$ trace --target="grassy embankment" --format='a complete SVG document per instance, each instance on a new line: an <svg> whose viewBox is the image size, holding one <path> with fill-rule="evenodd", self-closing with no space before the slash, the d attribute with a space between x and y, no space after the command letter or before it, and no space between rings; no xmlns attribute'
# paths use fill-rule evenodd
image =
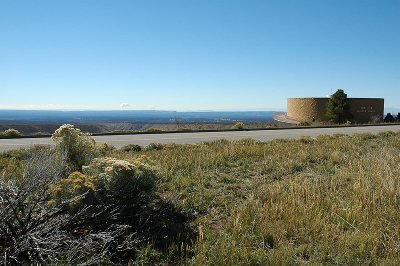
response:
<svg viewBox="0 0 400 266"><path fill-rule="evenodd" d="M336 135L332 137L320 136L316 139L304 138L297 140L279 140L263 143L248 139L239 141L217 141L196 145L166 145L161 149L133 152L117 150L107 152L107 156L130 160L145 154L164 177L157 183L158 192L164 199L172 202L185 212L193 214L196 218L192 223L198 235L193 244L183 248L188 251L181 263L197 265L292 265L310 263L314 265L379 265L400 265L400 233L400 133L387 132L378 135L360 134L352 136ZM159 257L150 252L142 257L142 262L151 261Z"/></svg>
<svg viewBox="0 0 400 266"><path fill-rule="evenodd" d="M305 138L298 140L281 140L264 143L248 140L234 142L218 141L201 145L170 146L160 151L145 152L161 170L165 177L160 186L161 193L179 206L197 215L199 237L193 247L194 253L193 263L199 265L220 265L293 264L307 262L330 264L399 264L400 238L400 133L382 133L377 136L366 134L347 136L337 135L333 137L321 136L316 140ZM136 155L114 152L112 156L126 159Z"/></svg>

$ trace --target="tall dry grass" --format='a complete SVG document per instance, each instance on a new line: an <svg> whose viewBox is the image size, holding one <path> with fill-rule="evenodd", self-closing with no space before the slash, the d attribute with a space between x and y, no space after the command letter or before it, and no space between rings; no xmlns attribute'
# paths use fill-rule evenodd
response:
<svg viewBox="0 0 400 266"><path fill-rule="evenodd" d="M377 135L368 134L323 136L313 139L305 137L298 140L279 140L263 143L248 139L233 142L224 140L196 145L167 145L161 150L145 151L135 154L113 150L111 156L126 159L144 154L149 157L149 161L160 169L164 178L159 181L159 192L164 198L172 201L184 211L198 217L192 225L198 229L197 241L187 248L193 256L187 258L186 263L196 265L295 265L299 264L318 265L400 265L400 133L387 132Z"/></svg>

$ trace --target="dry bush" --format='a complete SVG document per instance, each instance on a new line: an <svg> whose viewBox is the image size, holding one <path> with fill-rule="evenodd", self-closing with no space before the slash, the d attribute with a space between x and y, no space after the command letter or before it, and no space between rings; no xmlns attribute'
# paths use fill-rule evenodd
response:
<svg viewBox="0 0 400 266"><path fill-rule="evenodd" d="M124 146L119 150L126 152L138 152L142 151L142 147L139 145L133 144L129 144Z"/></svg>
<svg viewBox="0 0 400 266"><path fill-rule="evenodd" d="M133 238L126 234L127 226L113 225L96 232L92 231L88 227L82 233L79 229L82 221L87 214L88 207L78 210L73 214L66 211L68 206L81 198L85 197L85 193L80 194L56 203L50 202L52 196L49 188L62 180L62 175L66 163L56 149L42 149L30 154L24 162L24 168L23 177L16 179L0 179L0 250L3 262L8 265L19 265L51 263L62 264L79 264L107 262L112 255L112 249L118 247L122 249L130 244ZM124 235L124 241L116 242ZM91 217L96 216L91 212Z"/></svg>
<svg viewBox="0 0 400 266"><path fill-rule="evenodd" d="M31 149L8 153L1 156L3 166L0 182L0 249L2 260L7 264L62 264L71 265L124 264L144 254L141 250L152 246L154 251L164 258L166 253L173 258L178 259L194 235L193 230L187 226L188 216L182 213L170 202L166 202L155 193L157 175L154 169L144 163L152 161L147 156L140 156L129 162L112 158L103 158L93 159L98 152L91 137L68 125L59 129L53 136L56 143L55 147L35 147ZM70 174L71 169L83 168L84 173L75 171ZM90 163L86 166L82 165L86 162ZM142 256L140 261L146 261ZM171 252L170 246L174 247Z"/></svg>
<svg viewBox="0 0 400 266"><path fill-rule="evenodd" d="M106 143L102 143L100 144L96 144L96 146L95 147L99 154L99 155L104 156L105 156L110 153L116 150L117 149L113 146Z"/></svg>
<svg viewBox="0 0 400 266"><path fill-rule="evenodd" d="M242 122L236 122L233 127L234 129L239 130L244 130L245 128L245 124Z"/></svg>
<svg viewBox="0 0 400 266"><path fill-rule="evenodd" d="M16 138L22 136L22 135L18 130L14 129L8 129L2 132L0 132L0 137L11 138Z"/></svg>
<svg viewBox="0 0 400 266"><path fill-rule="evenodd" d="M160 143L150 143L145 149L148 151L153 151L162 150L164 147L164 145Z"/></svg>
<svg viewBox="0 0 400 266"><path fill-rule="evenodd" d="M177 210L173 204L162 199L155 192L155 183L158 177L154 169L143 163L149 160L144 155L131 162L107 157L94 159L91 164L83 167L83 173L77 172L72 173L68 178L61 180L50 188L52 195L51 204L58 204L70 198L74 198L85 192L85 197L67 205L68 213L76 213L90 205L86 215L90 217L95 213L95 218L81 220L81 228L95 228L102 231L106 226L116 225L127 226L126 232L135 236L136 244L131 246L131 255L118 253L118 258L124 261L129 258L134 260L136 251L142 246L150 243L157 249L164 249L174 243L186 243L195 235L187 224L189 217Z"/></svg>
<svg viewBox="0 0 400 266"><path fill-rule="evenodd" d="M83 165L89 164L93 158L94 158L98 155L95 146L95 142L93 138L89 134L83 133L77 128L70 124L66 124L58 128L52 136L52 140L56 143L57 147L61 150L61 153L65 156L69 172L80 171Z"/></svg>

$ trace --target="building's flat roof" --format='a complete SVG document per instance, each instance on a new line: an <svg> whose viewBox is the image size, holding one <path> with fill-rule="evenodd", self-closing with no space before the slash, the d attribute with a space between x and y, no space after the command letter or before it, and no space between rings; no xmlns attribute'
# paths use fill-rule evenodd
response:
<svg viewBox="0 0 400 266"><path fill-rule="evenodd" d="M384 98L357 98L351 97L347 99L367 99L365 100L371 99L380 100L384 100Z"/></svg>
<svg viewBox="0 0 400 266"><path fill-rule="evenodd" d="M287 98L290 99L329 99L329 97L293 97L291 98ZM347 99L358 99L362 100L363 99L367 100L369 99L384 100L384 98L358 98L350 97Z"/></svg>
<svg viewBox="0 0 400 266"><path fill-rule="evenodd" d="M330 99L327 97L293 97L291 98L287 98L290 99Z"/></svg>

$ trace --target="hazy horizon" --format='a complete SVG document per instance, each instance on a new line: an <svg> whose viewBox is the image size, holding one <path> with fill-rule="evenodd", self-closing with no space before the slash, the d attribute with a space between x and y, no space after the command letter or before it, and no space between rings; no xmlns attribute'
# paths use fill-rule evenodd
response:
<svg viewBox="0 0 400 266"><path fill-rule="evenodd" d="M89 112L96 111L100 112L105 111L155 111L178 112L247 112L270 111L285 111L287 107L283 108L249 108L233 109L235 108L229 109L185 109L181 110L177 109L158 109L152 108L124 109L94 109L74 108L68 109L70 108L50 109L34 109L29 107L27 108L3 108L5 109L0 108L0 111L51 111L70 112L68 111L75 112Z"/></svg>

